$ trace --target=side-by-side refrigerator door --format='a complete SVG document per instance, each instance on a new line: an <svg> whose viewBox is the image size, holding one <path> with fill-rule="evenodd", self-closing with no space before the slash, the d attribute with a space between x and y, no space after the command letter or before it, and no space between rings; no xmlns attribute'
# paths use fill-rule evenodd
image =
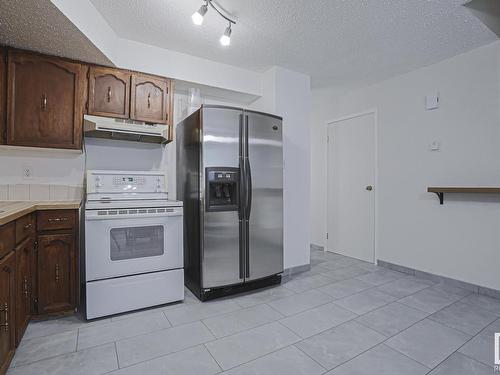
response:
<svg viewBox="0 0 500 375"><path fill-rule="evenodd" d="M245 119L248 147L247 145L248 166L244 168L247 178L249 189L247 194L246 215L248 219L248 250L246 262L246 280L255 280L283 272L283 164L282 141L282 119L254 112L245 112Z"/></svg>
<svg viewBox="0 0 500 375"><path fill-rule="evenodd" d="M243 119L242 111L225 108L205 107L202 110L202 175L201 187L202 237L202 289L212 288L240 283L244 281L242 258L240 249L239 194L240 135Z"/></svg>

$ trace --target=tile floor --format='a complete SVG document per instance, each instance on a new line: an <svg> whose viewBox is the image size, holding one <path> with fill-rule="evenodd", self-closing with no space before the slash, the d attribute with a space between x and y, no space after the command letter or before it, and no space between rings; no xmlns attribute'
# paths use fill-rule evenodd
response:
<svg viewBox="0 0 500 375"><path fill-rule="evenodd" d="M311 257L312 270L296 275L280 286L202 304L188 292L184 302L99 320L88 323L74 316L30 324L9 370L8 375L33 374L117 374L174 374L264 374L342 375L373 374L396 375L430 374L477 375L493 373L493 332L500 332L500 300L473 294L454 285L440 284L379 267L337 254L312 251Z"/></svg>

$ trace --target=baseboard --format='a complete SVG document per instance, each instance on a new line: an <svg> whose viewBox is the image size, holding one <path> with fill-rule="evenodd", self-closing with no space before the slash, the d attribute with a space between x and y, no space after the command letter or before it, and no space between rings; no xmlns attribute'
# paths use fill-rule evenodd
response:
<svg viewBox="0 0 500 375"><path fill-rule="evenodd" d="M310 246L310 250L313 251L324 251L324 246L322 246L314 244L311 243Z"/></svg>
<svg viewBox="0 0 500 375"><path fill-rule="evenodd" d="M377 264L382 267L401 272L421 278L429 280L436 282L444 283L462 288L478 294L488 296L494 298L500 299L500 290L493 289L455 279L434 274L407 267L384 261L378 259Z"/></svg>
<svg viewBox="0 0 500 375"><path fill-rule="evenodd" d="M296 274L308 271L312 268L310 264L306 264L304 265L297 266L289 268L288 268L283 271L282 278L282 282L285 282L289 280L292 276L292 275L296 275Z"/></svg>

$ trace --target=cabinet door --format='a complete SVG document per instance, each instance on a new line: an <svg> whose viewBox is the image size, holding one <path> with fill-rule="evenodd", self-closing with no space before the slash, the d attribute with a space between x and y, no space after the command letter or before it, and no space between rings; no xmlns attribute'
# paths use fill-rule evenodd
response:
<svg viewBox="0 0 500 375"><path fill-rule="evenodd" d="M82 137L84 84L81 65L58 59L10 51L8 61L7 122L7 143L12 145L57 148L80 149Z"/></svg>
<svg viewBox="0 0 500 375"><path fill-rule="evenodd" d="M129 101L130 95L130 85L131 75L129 72L121 71L116 69L100 67L90 67L89 76L89 105L88 112L90 115L107 116L121 118L128 118L130 105Z"/></svg>
<svg viewBox="0 0 500 375"><path fill-rule="evenodd" d="M31 238L27 238L23 243L16 248L16 346L19 345L30 319L31 311L31 256L33 245L33 241Z"/></svg>
<svg viewBox="0 0 500 375"><path fill-rule="evenodd" d="M65 311L71 310L75 308L75 285L76 281L75 238L74 234L51 234L38 236L38 312L42 314Z"/></svg>
<svg viewBox="0 0 500 375"><path fill-rule="evenodd" d="M5 143L6 139L5 140L6 120L6 70L7 72L5 61L4 49L0 48L0 144Z"/></svg>
<svg viewBox="0 0 500 375"><path fill-rule="evenodd" d="M5 374L13 355L15 347L15 326L14 322L15 289L15 253L12 252L0 261L0 374Z"/></svg>
<svg viewBox="0 0 500 375"><path fill-rule="evenodd" d="M132 76L131 111L130 117L135 120L154 123L168 123L169 100L168 95L169 80L164 78L157 77L134 73Z"/></svg>

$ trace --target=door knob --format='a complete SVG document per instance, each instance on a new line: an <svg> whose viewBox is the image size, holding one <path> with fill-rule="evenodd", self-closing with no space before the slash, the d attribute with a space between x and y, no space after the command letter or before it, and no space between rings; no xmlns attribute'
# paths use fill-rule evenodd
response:
<svg viewBox="0 0 500 375"><path fill-rule="evenodd" d="M366 187L367 192L368 191L372 191L373 190L373 186L369 185L367 186Z"/></svg>

